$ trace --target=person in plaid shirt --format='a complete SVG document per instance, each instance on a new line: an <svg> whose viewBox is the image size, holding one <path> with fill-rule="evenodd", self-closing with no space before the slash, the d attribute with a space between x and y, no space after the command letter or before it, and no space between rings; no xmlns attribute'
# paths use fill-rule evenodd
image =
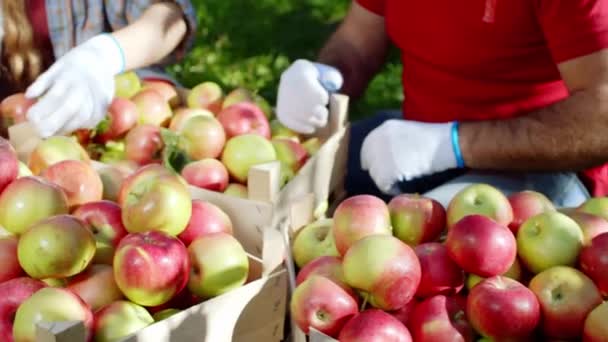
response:
<svg viewBox="0 0 608 342"><path fill-rule="evenodd" d="M191 2L187 0L166 1L137 0L2 0L0 7L0 100L12 93L25 91L27 97L39 99L26 115L43 137L59 134L66 134L81 128L93 128L103 119L114 94L114 76L128 70L136 70L141 78L154 78L176 83L161 70L164 65L175 62L182 58L192 45L196 26L196 18Z"/></svg>

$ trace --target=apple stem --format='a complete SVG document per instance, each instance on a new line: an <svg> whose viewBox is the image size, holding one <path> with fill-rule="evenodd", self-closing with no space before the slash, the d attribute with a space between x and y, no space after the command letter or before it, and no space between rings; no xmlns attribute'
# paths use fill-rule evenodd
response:
<svg viewBox="0 0 608 342"><path fill-rule="evenodd" d="M366 294L367 295L363 296L363 301L360 308L360 312L362 312L366 309L368 302L368 296L370 295Z"/></svg>

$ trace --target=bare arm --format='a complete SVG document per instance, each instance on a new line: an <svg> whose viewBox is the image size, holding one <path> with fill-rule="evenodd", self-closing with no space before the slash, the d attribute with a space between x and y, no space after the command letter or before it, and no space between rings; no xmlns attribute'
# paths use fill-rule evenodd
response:
<svg viewBox="0 0 608 342"><path fill-rule="evenodd" d="M550 171L555 170L579 170L600 164L608 160L608 50L599 52L562 63L558 66L561 74L571 93L570 97L556 104L521 117L500 121L485 121L462 123L460 130L460 143L466 166L479 169L522 170Z"/></svg>
<svg viewBox="0 0 608 342"><path fill-rule="evenodd" d="M113 35L117 40L123 49L125 56L127 70L139 68L155 64L171 53L183 40L187 32L187 25L183 15L182 11L178 5L172 2L161 2L152 5L145 11L139 19L128 26L114 32Z"/></svg>
<svg viewBox="0 0 608 342"><path fill-rule="evenodd" d="M319 57L319 62L333 66L339 69L344 77L344 84L342 92L352 97L360 97L370 81L384 63L389 45L389 40L385 30L384 18L369 11L354 1L346 17L338 29L332 36L321 51Z"/></svg>

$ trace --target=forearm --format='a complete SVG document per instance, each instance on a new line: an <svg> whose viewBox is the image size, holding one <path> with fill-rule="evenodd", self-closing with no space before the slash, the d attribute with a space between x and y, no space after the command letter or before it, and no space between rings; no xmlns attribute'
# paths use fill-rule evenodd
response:
<svg viewBox="0 0 608 342"><path fill-rule="evenodd" d="M122 48L125 58L126 70L136 69L154 64L158 62L175 50L183 40L187 32L187 25L183 15L182 11L178 5L172 2L161 2L150 6L139 19L130 25L112 33Z"/></svg>

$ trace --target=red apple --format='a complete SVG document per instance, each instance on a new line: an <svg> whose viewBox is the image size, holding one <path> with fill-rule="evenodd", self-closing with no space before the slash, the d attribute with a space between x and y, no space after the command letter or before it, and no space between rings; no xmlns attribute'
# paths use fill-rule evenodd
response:
<svg viewBox="0 0 608 342"><path fill-rule="evenodd" d="M457 294L464 286L465 276L464 272L449 256L448 250L446 246L440 243L434 242L417 245L414 250L419 260L421 267L421 281L415 296L421 298L425 298L440 294L449 296Z"/></svg>
<svg viewBox="0 0 608 342"><path fill-rule="evenodd" d="M79 144L75 138L64 136L53 136L39 142L29 157L28 166L34 175L38 175L51 165L66 160L78 160L86 162L90 162L90 158L86 150Z"/></svg>
<svg viewBox="0 0 608 342"><path fill-rule="evenodd" d="M21 277L0 283L0 341L8 342L13 341L13 324L16 311L23 302L29 298L36 292L46 286L43 282L25 277Z"/></svg>
<svg viewBox="0 0 608 342"><path fill-rule="evenodd" d="M189 163L182 169L181 174L188 183L189 184L204 189L212 191L223 192L226 188L228 186L229 176L228 172L225 166L219 161L216 159L208 158Z"/></svg>
<svg viewBox="0 0 608 342"><path fill-rule="evenodd" d="M333 281L340 286L347 292L352 295L354 299L358 302L358 297L356 293L345 281L344 275L342 267L342 262L340 258L333 256L322 256L313 260L302 268L299 271L296 278L296 285L299 285L314 275L323 276Z"/></svg>
<svg viewBox="0 0 608 342"><path fill-rule="evenodd" d="M408 327L412 317L413 313L419 302L415 299L413 299L409 302L406 305L400 309L394 311L388 312L394 317L398 319L401 323Z"/></svg>
<svg viewBox="0 0 608 342"><path fill-rule="evenodd" d="M270 126L268 120L262 110L255 104L248 102L241 102L232 105L222 110L217 117L224 128L228 139L229 139L235 136L246 134L257 134L269 139L271 138Z"/></svg>
<svg viewBox="0 0 608 342"><path fill-rule="evenodd" d="M606 323L606 317L608 317L608 302L604 302L595 308L587 317L585 321L583 335L583 342L603 342L608 341L608 326Z"/></svg>
<svg viewBox="0 0 608 342"><path fill-rule="evenodd" d="M277 155L270 141L256 134L245 134L234 137L227 141L226 145L222 153L221 160L226 167L233 179L241 183L246 184L248 180L249 171L252 166L273 162L277 160Z"/></svg>
<svg viewBox="0 0 608 342"><path fill-rule="evenodd" d="M143 80L142 84L144 89L152 89L158 92L169 104L173 109L181 104L181 100L177 91L175 87L169 82L161 80Z"/></svg>
<svg viewBox="0 0 608 342"><path fill-rule="evenodd" d="M25 274L19 263L17 253L18 240L17 237L9 236L0 237L0 283L16 278L23 276Z"/></svg>
<svg viewBox="0 0 608 342"><path fill-rule="evenodd" d="M21 123L26 121L26 114L29 109L37 100L27 99L23 93L17 93L5 98L0 104L0 126L3 130L3 134L6 133L6 129L16 124Z"/></svg>
<svg viewBox="0 0 608 342"><path fill-rule="evenodd" d="M304 147L298 142L291 139L285 138L273 138L271 141L277 155L278 160L294 173L297 173L300 169L305 164L308 159L308 153Z"/></svg>
<svg viewBox="0 0 608 342"><path fill-rule="evenodd" d="M580 261L580 269L593 280L603 295L608 297L608 233L603 233L593 239L589 245L584 246L580 254L579 263Z"/></svg>
<svg viewBox="0 0 608 342"><path fill-rule="evenodd" d="M452 226L448 232L446 243L449 255L454 261L468 273L472 273L484 277L488 277L502 274L506 272L513 263L517 255L517 243L515 238L508 228L485 216L481 215L471 215L465 217Z"/></svg>
<svg viewBox="0 0 608 342"><path fill-rule="evenodd" d="M102 187L103 189L102 200L117 201L119 192L123 181L127 178L130 173L123 172L119 168L112 166L108 167L105 167L97 171L102 182Z"/></svg>
<svg viewBox="0 0 608 342"><path fill-rule="evenodd" d="M408 329L398 320L389 314L380 310L374 309L370 309L362 312L354 316L345 324L340 333L339 338L339 342L386 342L390 341L397 342L413 342L412 337Z"/></svg>
<svg viewBox="0 0 608 342"><path fill-rule="evenodd" d="M164 146L159 127L149 124L145 125L139 125L129 131L125 139L125 148L126 158L139 164L140 165L145 165L161 160L161 151Z"/></svg>
<svg viewBox="0 0 608 342"><path fill-rule="evenodd" d="M144 88L135 95L131 99L137 108L138 114L138 124L148 124L160 127L168 124L172 116L172 112L168 102L156 89Z"/></svg>
<svg viewBox="0 0 608 342"><path fill-rule="evenodd" d="M137 123L138 112L135 104L131 100L120 98L115 98L108 109L108 112L105 120L100 123L97 128L95 139L99 143L104 144L111 140L116 140L121 138L127 134Z"/></svg>
<svg viewBox="0 0 608 342"><path fill-rule="evenodd" d="M146 309L136 304L126 301L115 301L95 313L95 322L94 329L95 341L119 341L124 339L154 323L154 319Z"/></svg>
<svg viewBox="0 0 608 342"><path fill-rule="evenodd" d="M93 265L88 269L69 280L67 288L76 294L95 311L115 301L120 300L123 296L115 281L112 267L108 265L103 265Z"/></svg>
<svg viewBox="0 0 608 342"><path fill-rule="evenodd" d="M592 310L602 303L602 298L598 289L590 278L581 272L573 268L565 266L555 266L538 274L531 280L529 287L535 294L540 304L542 312L542 329L545 336L562 339L575 339L582 336L585 319Z"/></svg>
<svg viewBox="0 0 608 342"><path fill-rule="evenodd" d="M445 210L439 202L433 199L417 195L409 194L403 194L393 198L388 205L391 217L391 221L394 235L410 246L415 246L422 243L429 242L437 240L446 227L446 214Z"/></svg>
<svg viewBox="0 0 608 342"><path fill-rule="evenodd" d="M583 233L583 245L587 245L591 243L594 238L599 235L608 232L608 221L602 217L595 215L581 212L577 212L567 215L571 218L578 224L581 229Z"/></svg>
<svg viewBox="0 0 608 342"><path fill-rule="evenodd" d="M536 328L540 321L541 315L540 305L534 293L516 280L501 276L496 276L484 280L473 288L468 295L467 306L468 319L473 327L484 336L499 340L504 339L528 338Z"/></svg>
<svg viewBox="0 0 608 342"><path fill-rule="evenodd" d="M224 194L235 197L246 199L248 198L248 188L245 186L241 184L235 183L229 183L225 190L224 189Z"/></svg>
<svg viewBox="0 0 608 342"><path fill-rule="evenodd" d="M180 147L191 160L199 160L207 158L216 158L220 156L226 142L226 136L223 128L217 119L208 116L198 115L190 118L186 121L178 132L180 136Z"/></svg>
<svg viewBox="0 0 608 342"><path fill-rule="evenodd" d="M213 113L205 109L180 108L175 110L168 129L172 130L170 131L179 132L183 127L185 122L192 117L197 116L201 116L214 117Z"/></svg>
<svg viewBox="0 0 608 342"><path fill-rule="evenodd" d="M192 213L188 225L184 231L177 236L186 246L188 246L199 237L216 233L224 233L232 235L233 233L233 226L230 217L221 209L215 205L206 201L197 199L192 199Z"/></svg>
<svg viewBox="0 0 608 342"><path fill-rule="evenodd" d="M117 248L113 263L115 281L119 288L128 299L137 304L144 306L156 306L166 303L183 289L187 284L190 265L186 247L180 240L160 231L150 231L150 232L130 234L123 238Z"/></svg>
<svg viewBox="0 0 608 342"><path fill-rule="evenodd" d="M457 341L470 342L475 341L474 336L474 332L465 315L466 301L463 297L447 297L443 295L436 295L425 300L417 304L410 319L409 326L414 341L437 342Z"/></svg>
<svg viewBox="0 0 608 342"><path fill-rule="evenodd" d="M513 211L507 197L499 190L491 185L481 183L479 184L473 184L464 188L455 195L450 202L446 212L448 230L461 219L466 216L477 214L486 216L494 220L500 224L506 226L513 221Z"/></svg>
<svg viewBox="0 0 608 342"><path fill-rule="evenodd" d="M93 167L88 163L76 160L65 160L51 165L41 173L41 176L51 182L61 187L67 196L68 205L71 209L89 202L98 201L102 199L103 191L103 184L99 175Z"/></svg>
<svg viewBox="0 0 608 342"><path fill-rule="evenodd" d="M216 83L212 82L204 82L192 88L192 89L188 95L187 102L189 108L200 108L207 109L216 114L222 109L223 96L224 96L222 88Z"/></svg>
<svg viewBox="0 0 608 342"><path fill-rule="evenodd" d="M367 236L376 234L391 235L391 223L389 210L385 202L377 197L369 195L357 195L344 200L336 209L334 215L333 233L337 249L340 254L344 255L351 246L357 241Z"/></svg>
<svg viewBox="0 0 608 342"><path fill-rule="evenodd" d="M19 176L19 168L20 164L15 150L6 139L0 137L0 165L3 165L0 169L0 195L5 188Z"/></svg>
<svg viewBox="0 0 608 342"><path fill-rule="evenodd" d="M515 235L522 224L528 219L536 215L549 211L554 211L555 208L552 202L543 194L539 192L528 190L519 192L511 194L508 198L509 202L513 210L513 219L508 226Z"/></svg>
<svg viewBox="0 0 608 342"><path fill-rule="evenodd" d="M332 337L337 338L342 328L350 318L358 313L358 308L357 303L350 294L330 279L322 276L313 275L297 287L293 293L290 304L290 311L293 318L297 325L304 333L308 334L311 327Z"/></svg>

